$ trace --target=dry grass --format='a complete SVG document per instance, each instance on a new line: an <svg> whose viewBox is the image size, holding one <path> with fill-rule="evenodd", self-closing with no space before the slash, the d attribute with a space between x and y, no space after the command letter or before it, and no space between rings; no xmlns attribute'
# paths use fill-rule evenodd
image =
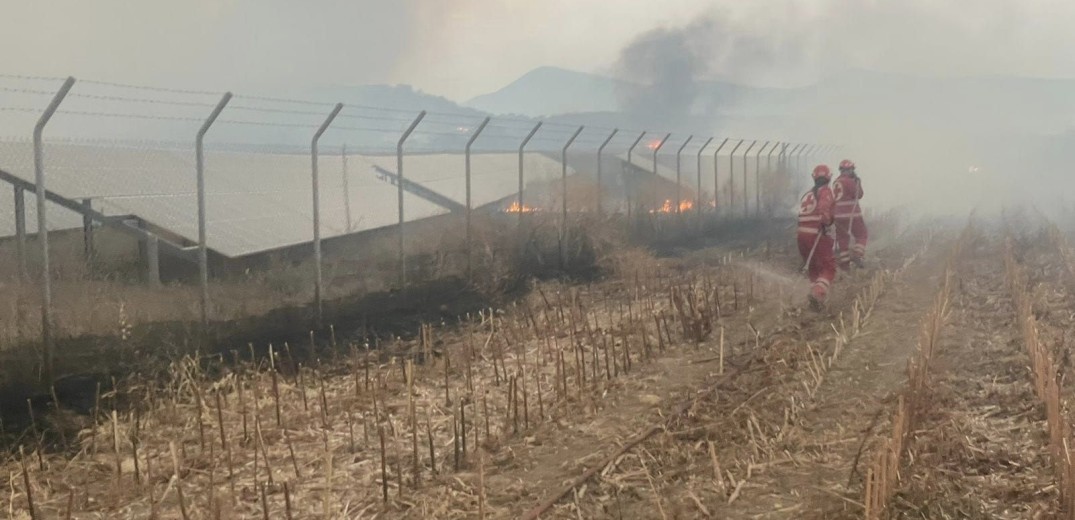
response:
<svg viewBox="0 0 1075 520"><path fill-rule="evenodd" d="M962 250L970 236L971 229L969 224L953 246L942 276L942 283L931 307L923 318L918 338L916 351L907 364L908 377L907 388L899 397L896 409L890 418L891 434L875 447L870 458L871 462L866 470L863 501L865 519L870 520L883 518L900 484L900 469L907 451L911 433L914 429L916 418L925 412L924 407L928 406L928 386L930 364L942 329L950 314L949 306L953 275Z"/></svg>
<svg viewBox="0 0 1075 520"><path fill-rule="evenodd" d="M743 502L744 496L757 494L771 477L765 476L783 466L821 463L795 448L805 434L800 428L801 416L816 405L817 393L843 352L865 332L874 308L893 280L915 262L921 251L907 257L901 267L852 283L854 293L834 321L822 320L806 328L793 311L762 323L760 316L768 315L769 309L758 309L745 322L725 319L722 323L728 327L742 327L750 332L740 336L729 350L729 365L737 369L731 377L711 376L690 401L687 414L677 415L678 407L668 406L656 432L650 424L638 430L650 438L626 453L613 452L610 463L586 463L587 473L597 470L593 483L578 480L574 495L566 496L549 514L554 517L581 517L668 518L725 517ZM762 507L762 514L795 514L801 507L771 501ZM724 341L715 338L703 346L715 359L720 359ZM750 508L738 512L749 518ZM834 499L849 500L841 492ZM766 294L771 297L774 287L769 285ZM653 391L643 387L638 392Z"/></svg>
<svg viewBox="0 0 1075 520"><path fill-rule="evenodd" d="M698 316L720 317L707 309L723 301L732 315L740 304L748 305L746 276L736 269L676 276L645 264L632 268L634 276L609 282L608 290L585 289L549 282L513 306L472 316L460 327L426 326L414 341L399 341L375 352L360 344L302 367L287 345L278 345L274 355L211 379L201 370L206 360L184 359L174 363L172 380L162 386L133 379L123 391L137 403L129 412L109 395L102 396L97 424L79 431L74 454L46 453L35 447L5 463L4 488L12 491L0 501L13 519L27 517L31 494L38 518L64 517L70 502L77 518L105 516L179 518L283 517L350 517L379 512L401 517L446 518L472 516L479 503L489 516L497 516L504 504L483 499L483 475L511 467L515 445L537 431L600 411L600 397L616 390L626 375L642 371L665 350L684 343L690 333L677 318L668 295L692 293ZM25 484L19 476L23 463L27 467ZM632 262L619 261L620 270Z"/></svg>
<svg viewBox="0 0 1075 520"><path fill-rule="evenodd" d="M1030 292L1027 288L1027 278L1023 268L1015 260L1011 237L1005 241L1005 267L1010 292L1015 303L1017 317L1020 324L1024 346L1029 357L1034 380L1035 393L1045 406L1050 453L1056 472L1056 480L1060 489L1061 508L1066 519L1075 519L1075 462L1071 450L1074 443L1066 417L1071 412L1062 408L1060 381L1058 367L1050 348L1040 340L1038 325ZM1070 257L1065 254L1064 258L1066 265Z"/></svg>

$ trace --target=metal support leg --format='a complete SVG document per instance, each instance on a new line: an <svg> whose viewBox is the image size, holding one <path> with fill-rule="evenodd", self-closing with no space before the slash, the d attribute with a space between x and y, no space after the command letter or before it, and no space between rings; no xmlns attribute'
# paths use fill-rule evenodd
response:
<svg viewBox="0 0 1075 520"><path fill-rule="evenodd" d="M14 187L15 221L17 241L17 254L19 273L20 279L25 282L29 280L27 261L26 234L25 190L20 187Z"/></svg>
<svg viewBox="0 0 1075 520"><path fill-rule="evenodd" d="M150 287L157 288L161 286L159 266L159 240L157 236L151 235L146 242L145 248L146 252L145 257L147 270L146 275L146 282Z"/></svg>
<svg viewBox="0 0 1075 520"><path fill-rule="evenodd" d="M84 258L88 266L92 261L95 252L93 226L93 222L88 212L83 214L82 219L82 223L84 247ZM88 210L92 209L91 199L82 199L82 206Z"/></svg>

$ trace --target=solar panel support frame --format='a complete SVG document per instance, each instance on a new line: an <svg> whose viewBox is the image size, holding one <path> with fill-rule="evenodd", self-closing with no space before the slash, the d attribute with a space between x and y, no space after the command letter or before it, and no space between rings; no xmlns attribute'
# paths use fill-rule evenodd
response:
<svg viewBox="0 0 1075 520"><path fill-rule="evenodd" d="M92 219L89 215L89 212L83 212L82 217L83 249L84 260L87 266L90 265L95 255L95 246ZM82 200L82 205L88 210L92 211L92 199L86 198Z"/></svg>
<svg viewBox="0 0 1075 520"><path fill-rule="evenodd" d="M20 281L25 282L29 282L29 277L27 264L26 229L25 189L17 185L13 187L16 236L17 257Z"/></svg>

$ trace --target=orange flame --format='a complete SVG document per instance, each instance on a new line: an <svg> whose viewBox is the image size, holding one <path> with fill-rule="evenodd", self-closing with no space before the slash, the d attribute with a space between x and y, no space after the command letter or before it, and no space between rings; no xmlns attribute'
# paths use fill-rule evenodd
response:
<svg viewBox="0 0 1075 520"><path fill-rule="evenodd" d="M518 201L514 201L510 206L503 210L504 212L509 213L531 213L539 211L538 208L531 207L526 205L520 205Z"/></svg>
<svg viewBox="0 0 1075 520"><path fill-rule="evenodd" d="M650 213L673 213L676 211L676 207L672 200L666 199L660 208L654 210L650 210ZM693 201L689 200L681 200L679 203L679 212L686 212L692 210L694 206Z"/></svg>

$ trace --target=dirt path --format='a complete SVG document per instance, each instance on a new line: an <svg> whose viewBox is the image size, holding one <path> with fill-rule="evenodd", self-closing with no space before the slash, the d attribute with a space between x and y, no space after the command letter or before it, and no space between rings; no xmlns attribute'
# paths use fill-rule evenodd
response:
<svg viewBox="0 0 1075 520"><path fill-rule="evenodd" d="M764 344L805 327L822 328L824 320L812 314L803 315L801 306L787 306L782 296L786 291L766 290L755 304L723 319L727 378L719 374L720 336L718 332L702 344L677 348L645 367L634 376L616 381L615 387L604 392L568 420L562 420L533 432L524 439L506 446L506 455L496 459L495 466L486 477L486 491L491 506L505 518L517 517L561 488L563 484L604 459L630 437L661 421L664 414L701 390L721 381L730 401L744 401L765 381L757 376L741 380L730 373L746 369L757 355L756 343ZM834 309L846 308L850 301L844 294L833 302ZM864 278L846 283L845 293L863 285Z"/></svg>
<svg viewBox="0 0 1075 520"><path fill-rule="evenodd" d="M548 518L599 517L635 518L712 516L718 518L749 517L778 510L788 517L800 517L802 507L794 493L798 486L789 485L792 474L770 481L767 474L782 471L785 465L802 464L803 478L811 479L808 461L799 459L804 443L814 443L811 451L829 443L812 430L824 430L841 419L832 416L842 405L819 409L811 408L813 398L796 398L811 366L805 345L813 341L817 356L825 358L834 324L839 326L839 312L849 321L853 297L863 291L873 278L863 273L840 281L840 296L834 299L828 315L781 316L782 326L759 338L739 366L745 371L728 382L712 377L699 380L678 370L669 374L696 390L718 385L715 397L698 404L688 415L623 457L552 510ZM825 383L858 373L850 365L872 363L889 377L870 379L882 387L900 384L902 377L898 368L890 365L902 354L885 346L899 339L898 323L906 317L912 327L922 310L916 307L918 301L928 301L934 292L930 278L940 270L935 255L914 263L915 268L904 274L908 281L887 288L894 303L882 303L869 323L888 324L879 334L863 334L848 350L860 349L859 343L876 343L877 359L849 359L849 368L834 367L825 377ZM910 252L885 251L887 263L898 267ZM824 391L840 398L856 397L844 387ZM853 412L861 412L861 399L848 405ZM723 466L720 484L714 477L716 466ZM819 416L810 423L798 420L812 414ZM682 364L691 362L688 357L669 361ZM730 495L735 497L732 506L726 506ZM582 472L564 473L564 479ZM795 500L784 500L782 493Z"/></svg>
<svg viewBox="0 0 1075 520"><path fill-rule="evenodd" d="M904 386L906 361L915 348L915 333L922 316L934 297L948 244L936 244L891 286L879 302L862 334L850 344L830 370L811 404L801 412L799 422L781 446L789 455L786 462L770 466L752 478L749 490L742 492L735 502L711 509L717 518L861 518L861 475L868 461L862 451L864 441L877 429L880 415L891 407L895 395Z"/></svg>
<svg viewBox="0 0 1075 520"><path fill-rule="evenodd" d="M969 250L959 276L950 323L945 329L931 369L934 378L927 414L919 419L909 457L913 462L903 490L893 501L895 518L1043 518L1056 513L1057 493L1047 454L1043 409L1032 388L1027 356L1023 350L1014 321L1015 312L1005 284L1000 240L980 240Z"/></svg>

